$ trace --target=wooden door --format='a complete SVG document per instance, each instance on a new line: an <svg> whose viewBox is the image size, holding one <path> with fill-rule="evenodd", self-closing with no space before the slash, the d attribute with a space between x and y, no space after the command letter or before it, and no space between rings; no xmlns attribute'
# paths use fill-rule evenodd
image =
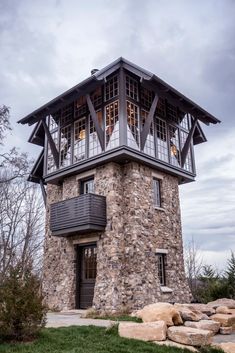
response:
<svg viewBox="0 0 235 353"><path fill-rule="evenodd" d="M77 307L81 309L85 309L91 307L92 305L94 294L94 289L96 277L97 259L97 248L95 244L91 244L93 245L78 246L78 271L77 302Z"/></svg>

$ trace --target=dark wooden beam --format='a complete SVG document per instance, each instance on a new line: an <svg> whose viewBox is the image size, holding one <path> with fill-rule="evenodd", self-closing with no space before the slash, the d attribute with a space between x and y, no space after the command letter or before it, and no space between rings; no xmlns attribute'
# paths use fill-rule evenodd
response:
<svg viewBox="0 0 235 353"><path fill-rule="evenodd" d="M194 119L190 130L188 134L188 136L183 147L181 151L181 166L183 169L186 159L187 155L189 151L191 142L193 137L194 132L197 125L197 119Z"/></svg>
<svg viewBox="0 0 235 353"><path fill-rule="evenodd" d="M57 168L59 168L59 154L55 144L48 127L45 121L46 120L42 120L42 122L44 129L46 135L49 143L54 160Z"/></svg>
<svg viewBox="0 0 235 353"><path fill-rule="evenodd" d="M120 145L127 145L127 112L126 93L125 75L124 70L122 65L121 65L119 73L119 130L120 138L119 136Z"/></svg>
<svg viewBox="0 0 235 353"><path fill-rule="evenodd" d="M150 109L148 116L146 120L143 128L140 135L141 145L141 150L143 150L145 145L146 141L151 125L151 124L153 121L154 116L157 105L159 98L158 94L156 93L155 92L155 96Z"/></svg>
<svg viewBox="0 0 235 353"><path fill-rule="evenodd" d="M90 97L90 94L86 94L86 99L87 103L91 116L92 119L95 126L95 127L98 137L102 150L104 150L104 131L101 127L97 118L97 115L94 107Z"/></svg>
<svg viewBox="0 0 235 353"><path fill-rule="evenodd" d="M47 194L45 188L45 186L41 178L40 180L40 185L42 193L44 204L46 208L47 197Z"/></svg>

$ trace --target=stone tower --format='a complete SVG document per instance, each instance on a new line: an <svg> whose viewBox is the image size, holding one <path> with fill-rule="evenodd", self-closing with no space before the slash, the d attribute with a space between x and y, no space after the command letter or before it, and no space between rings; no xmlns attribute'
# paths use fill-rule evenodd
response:
<svg viewBox="0 0 235 353"><path fill-rule="evenodd" d="M98 310L119 311L126 309L132 310L157 301L186 302L191 299L184 272L180 208L178 188L180 184L195 180L194 145L207 141L200 124L219 123L217 119L156 76L121 57L103 69L95 72L88 78L19 121L23 124L36 125L28 141L43 147L40 155L29 177L30 181L40 183L46 207L46 227L44 249L43 278L43 287L48 305L52 308L65 309L94 307Z"/></svg>

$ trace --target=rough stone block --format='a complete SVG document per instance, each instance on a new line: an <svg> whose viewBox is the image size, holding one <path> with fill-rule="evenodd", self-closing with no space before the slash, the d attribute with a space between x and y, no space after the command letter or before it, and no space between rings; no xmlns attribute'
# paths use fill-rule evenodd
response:
<svg viewBox="0 0 235 353"><path fill-rule="evenodd" d="M232 334L233 330L233 327L229 326L231 327L220 327L220 329L219 333L223 335L228 335Z"/></svg>
<svg viewBox="0 0 235 353"><path fill-rule="evenodd" d="M224 342L222 343L218 343L212 346L214 346L214 347L222 349L225 353L235 353L235 343L233 342Z"/></svg>
<svg viewBox="0 0 235 353"><path fill-rule="evenodd" d="M210 320L202 320L198 322L188 321L187 321L183 324L187 327L197 328L203 330L208 330L215 334L219 331L220 327L220 323L216 321Z"/></svg>
<svg viewBox="0 0 235 353"><path fill-rule="evenodd" d="M164 321L156 321L158 322L144 323L124 322L120 322L119 324L118 331L120 336L123 337L141 340L146 341L161 341L166 339L166 335L167 327Z"/></svg>
<svg viewBox="0 0 235 353"><path fill-rule="evenodd" d="M169 339L178 343L194 346L198 347L208 345L212 342L211 335L211 331L188 327L182 326L177 327L173 326L175 327L169 327L167 333L167 335Z"/></svg>
<svg viewBox="0 0 235 353"><path fill-rule="evenodd" d="M216 308L216 313L227 314L232 314L231 310L226 306L220 306Z"/></svg>
<svg viewBox="0 0 235 353"><path fill-rule="evenodd" d="M163 341L158 341L152 342L158 345L163 346L174 347L182 349L187 349L193 352L198 352L198 348L197 350L195 347L187 345L184 345L170 340L167 340Z"/></svg>
<svg viewBox="0 0 235 353"><path fill-rule="evenodd" d="M222 299L218 299L214 301L208 303L208 305L210 305L214 307L215 308L219 307L220 306L225 306L229 308L230 309L235 309L235 300L226 298L220 298Z"/></svg>
<svg viewBox="0 0 235 353"><path fill-rule="evenodd" d="M212 320L219 322L220 322L221 326L226 327L235 325L235 316L233 313L232 315L226 314L215 314L211 316Z"/></svg>

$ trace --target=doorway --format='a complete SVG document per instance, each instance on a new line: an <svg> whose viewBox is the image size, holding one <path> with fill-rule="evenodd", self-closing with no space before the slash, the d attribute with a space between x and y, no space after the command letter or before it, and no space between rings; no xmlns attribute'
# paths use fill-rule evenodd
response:
<svg viewBox="0 0 235 353"><path fill-rule="evenodd" d="M94 294L94 290L96 277L97 267L97 246L93 242L93 244L82 245L82 246L78 245L77 250L77 279L76 302L76 307L80 309L86 309L92 306Z"/></svg>

